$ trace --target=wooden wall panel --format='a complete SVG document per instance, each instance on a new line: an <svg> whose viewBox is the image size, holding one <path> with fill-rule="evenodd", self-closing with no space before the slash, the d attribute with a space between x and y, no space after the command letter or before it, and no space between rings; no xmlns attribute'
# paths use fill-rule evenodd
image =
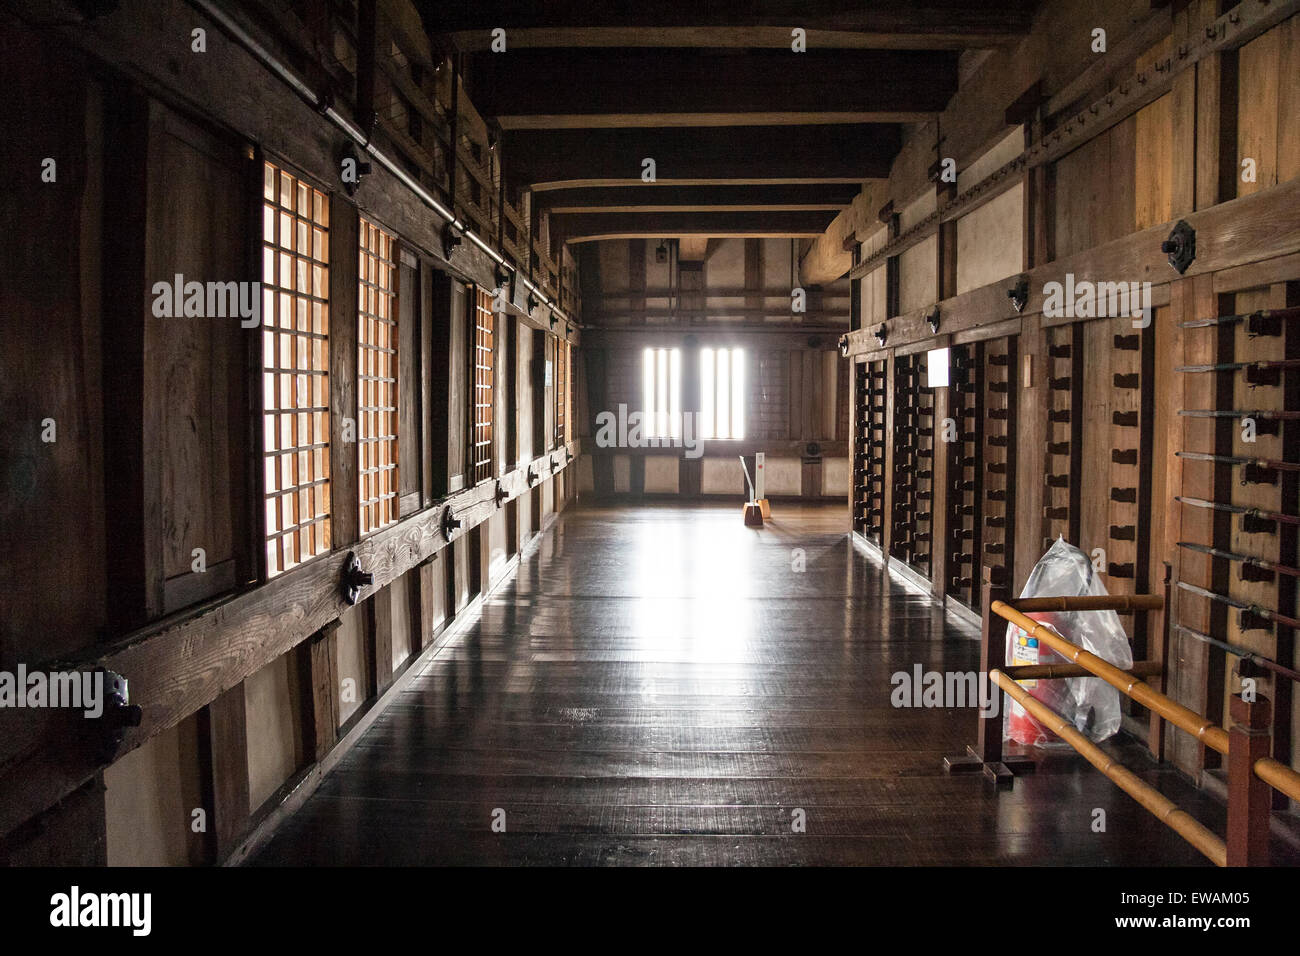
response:
<svg viewBox="0 0 1300 956"><path fill-rule="evenodd" d="M103 196L100 142L86 138L102 128L81 56L38 43L32 34L8 30L0 63L0 76L11 100L0 156L12 175L5 188L6 228L0 231L0 256L6 279L0 287L0 314L4 314L6 374L0 378L0 396L7 426L0 431L0 457L6 462L0 480L0 569L13 588L0 621L0 668L12 671L19 661L31 663L83 647L106 621L106 576L122 590L140 591L140 555L124 550L110 563L101 543L105 528L102 454L101 339L98 286L101 197L127 204L144 198L137 152L133 170L122 165L124 195ZM121 325L105 342L105 360L119 353L140 331L144 277L138 263L119 278L134 295L109 303ZM132 393L120 392L114 410L124 418L135 418L133 456L124 438L113 451L122 454L126 480L139 479L139 417L137 380ZM141 536L139 509L122 505L117 516L135 527L116 542L128 550ZM107 370L138 377L142 365L138 351ZM41 183L39 157L58 157L56 184ZM55 442L42 441L46 419L55 421ZM136 144L125 138L113 147L129 153ZM131 241L125 235L116 252L125 252Z"/></svg>
<svg viewBox="0 0 1300 956"><path fill-rule="evenodd" d="M157 497L146 501L149 551L146 556L150 616L165 614L235 587L237 562L248 571L248 542L244 539L248 442L247 335L238 318L155 316L151 308L145 315L145 396L147 421L144 454L146 485ZM247 249L248 169L234 145L220 141L160 107L155 107L151 127L146 275L170 283L178 273L188 281L240 282L249 280ZM194 549L203 549L206 572L193 572Z"/></svg>
<svg viewBox="0 0 1300 956"><path fill-rule="evenodd" d="M256 811L306 762L303 745L301 688L294 654L290 651L248 678L244 683L244 692L248 790L248 813Z"/></svg>

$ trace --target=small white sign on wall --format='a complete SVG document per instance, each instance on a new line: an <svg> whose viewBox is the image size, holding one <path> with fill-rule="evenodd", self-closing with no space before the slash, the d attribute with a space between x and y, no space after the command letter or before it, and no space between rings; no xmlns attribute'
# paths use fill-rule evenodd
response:
<svg viewBox="0 0 1300 956"><path fill-rule="evenodd" d="M552 381L553 373L553 365L552 361L548 359L545 363L544 378L544 383L546 387L551 387L553 383Z"/></svg>
<svg viewBox="0 0 1300 956"><path fill-rule="evenodd" d="M927 387L932 388L949 386L949 377L950 355L949 348L945 348L929 350L927 354Z"/></svg>

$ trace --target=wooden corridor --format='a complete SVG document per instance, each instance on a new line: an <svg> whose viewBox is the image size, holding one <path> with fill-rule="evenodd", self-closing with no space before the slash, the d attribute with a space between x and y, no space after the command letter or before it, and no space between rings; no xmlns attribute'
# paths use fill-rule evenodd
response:
<svg viewBox="0 0 1300 956"><path fill-rule="evenodd" d="M261 865L470 864L1042 864L1201 865L1205 860L1091 768L1071 758L1016 781L1014 791L996 795L977 777L945 777L940 762L975 738L974 710L896 709L890 705L891 674L919 663L927 670L976 670L976 632L891 576L847 540L842 507L784 506L760 532L742 527L736 507L587 507L565 511L521 565L519 574L488 597L481 619L449 636L399 697L253 861ZM1126 763L1211 827L1223 828L1222 807L1169 771L1156 770L1139 746L1119 744ZM1094 807L1106 810L1106 833L1091 832ZM791 832L792 810L806 811L806 833ZM492 832L492 814L504 809L506 833Z"/></svg>

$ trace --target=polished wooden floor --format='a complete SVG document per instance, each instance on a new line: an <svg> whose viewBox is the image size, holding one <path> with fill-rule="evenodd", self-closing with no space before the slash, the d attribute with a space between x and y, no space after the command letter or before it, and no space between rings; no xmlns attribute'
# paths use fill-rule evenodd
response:
<svg viewBox="0 0 1300 956"><path fill-rule="evenodd" d="M523 561L517 578L488 598L480 621L450 636L404 691L255 859L258 864L632 864L1040 864L1202 864L1204 860L1092 768L1067 759L1016 780L1013 791L994 794L979 777L947 777L940 762L974 740L975 711L892 708L890 676L920 663L927 670L977 670L977 633L886 572L847 539L845 508L780 506L763 530L744 529L738 507L574 507L558 520ZM1119 745L1126 763L1222 834L1221 807L1129 746ZM1106 832L1093 833L1094 807L1106 811ZM796 809L804 811L806 833L791 830ZM494 811L504 811L505 832L493 832ZM1296 860L1280 848L1278 863Z"/></svg>

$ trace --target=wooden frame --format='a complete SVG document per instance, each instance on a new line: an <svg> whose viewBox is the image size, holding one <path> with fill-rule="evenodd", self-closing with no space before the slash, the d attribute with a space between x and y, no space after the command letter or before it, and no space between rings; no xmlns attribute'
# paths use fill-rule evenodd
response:
<svg viewBox="0 0 1300 956"><path fill-rule="evenodd" d="M469 482L471 486L493 477L494 448L494 409L496 349L495 316L492 311L492 296L489 290L479 286L474 289L473 313L470 320L471 341L470 358L470 400Z"/></svg>
<svg viewBox="0 0 1300 956"><path fill-rule="evenodd" d="M267 160L263 170L263 347L263 493L265 505L266 573L270 578L331 549L330 466L329 317L329 196L287 169Z"/></svg>
<svg viewBox="0 0 1300 956"><path fill-rule="evenodd" d="M363 216L360 220L358 291L358 361L357 376L358 410L357 425L358 487L360 512L359 531L363 536L395 522L399 515L398 407L399 403L399 348L397 298L397 238Z"/></svg>

